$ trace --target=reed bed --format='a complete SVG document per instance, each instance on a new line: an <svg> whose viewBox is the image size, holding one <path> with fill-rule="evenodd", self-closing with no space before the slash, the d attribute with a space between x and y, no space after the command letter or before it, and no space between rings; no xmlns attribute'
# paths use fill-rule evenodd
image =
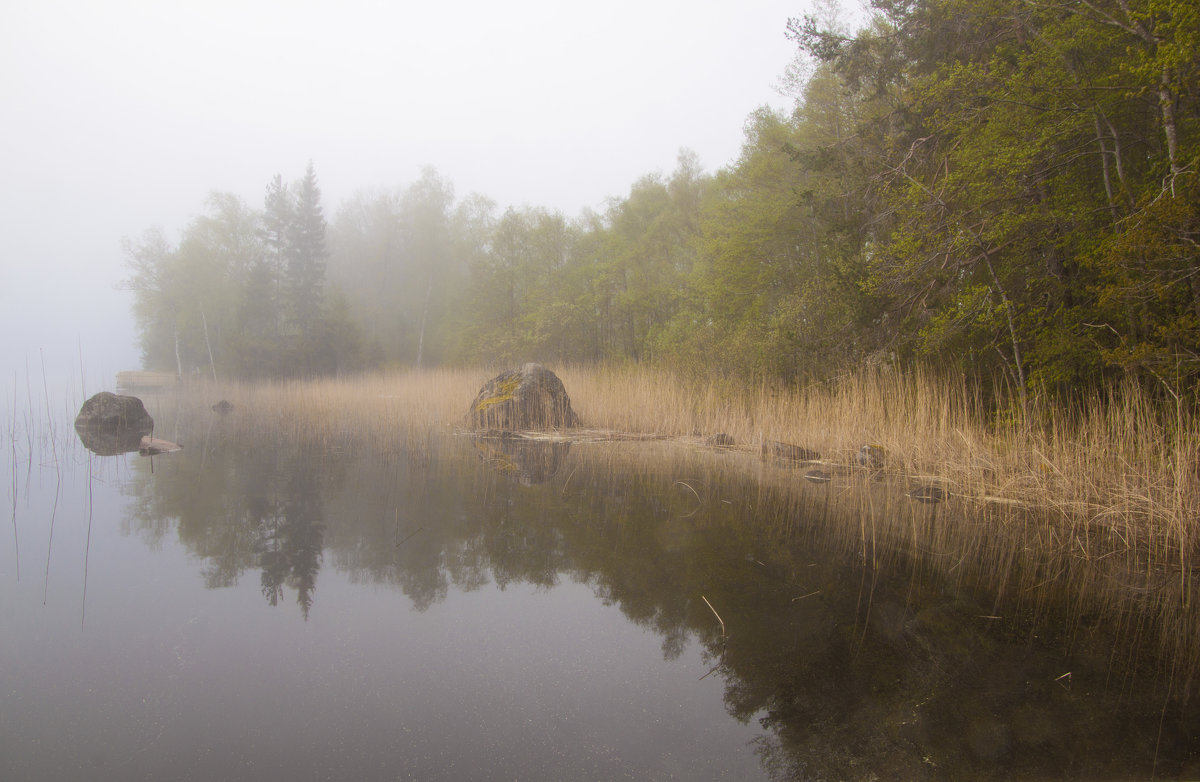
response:
<svg viewBox="0 0 1200 782"><path fill-rule="evenodd" d="M1065 546L1088 558L1112 556L1119 548L1122 558L1149 571L1167 565L1186 590L1200 518L1200 432L1194 417L1163 408L1135 386L1120 387L1084 406L1036 409L1028 416L1001 416L989 408L979 387L929 371L866 370L800 389L784 390L767 385L749 388L690 381L664 370L639 366L591 367L556 367L586 430L699 441L714 433L730 434L739 449L756 451L766 441L782 441L817 452L825 465L850 467L862 445L882 447L886 472L915 484L932 482L989 511L995 519L1027 518L1030 511L1056 527L1050 544L1041 532L1035 537L1044 544ZM206 403L227 399L239 410L255 411L245 422L247 429L293 434L343 448L365 441L384 443L440 430L467 427L470 403L492 371L460 368L392 371L349 378L197 386Z"/></svg>
<svg viewBox="0 0 1200 782"><path fill-rule="evenodd" d="M1193 415L1164 407L1135 386L1120 387L1075 407L1036 406L1025 416L995 410L980 387L929 371L866 370L798 389L696 382L660 369L638 366L552 367L562 379L585 431L558 433L574 439L662 438L702 446L711 434L731 435L741 470L755 469L759 488L781 498L773 517L786 533L819 510L826 533L861 552L865 564L876 567L880 557L904 557L925 573L990 583L997 603L1036 616L1061 616L1061 601L1073 601L1072 616L1098 615L1129 628L1136 648L1146 633L1158 636L1150 644L1180 666L1170 676L1188 690L1200 666L1200 613L1194 606L1192 573L1200 507L1200 429ZM294 438L339 451L366 445L378 453L432 449L441 433L468 430L471 401L494 371L461 369L391 371L350 378L241 384L198 384L186 390L204 403L179 405L208 419L208 407L224 398L235 406L228 422L244 435ZM822 468L855 481L854 492L807 484L795 470L769 468L757 456L762 443L781 441L818 453ZM904 498L905 489L932 484L947 489L950 501L936 510ZM884 481L872 481L855 459L864 444L882 448Z"/></svg>
<svg viewBox="0 0 1200 782"><path fill-rule="evenodd" d="M587 423L603 428L684 436L725 432L751 450L768 440L789 442L820 453L823 461L836 465L851 464L863 444L882 446L888 471L917 481L934 482L977 502L1035 510L1062 523L1086 545L1093 534L1116 538L1152 561L1172 560L1188 569L1200 518L1200 428L1194 418L1162 407L1133 385L1117 388L1085 405L1068 408L1039 408L1027 416L1000 416L986 405L981 388L928 371L865 371L795 391L782 391L766 386L745 390L690 384L663 372L640 368L568 369L560 373Z"/></svg>
<svg viewBox="0 0 1200 782"><path fill-rule="evenodd" d="M459 369L393 371L345 378L251 382L199 383L188 386L184 393L199 400L191 410L207 416L209 407L224 399L233 405L233 418L245 434L293 437L330 447L347 448L360 444L387 445L416 435L465 425L470 404L488 375L487 371Z"/></svg>

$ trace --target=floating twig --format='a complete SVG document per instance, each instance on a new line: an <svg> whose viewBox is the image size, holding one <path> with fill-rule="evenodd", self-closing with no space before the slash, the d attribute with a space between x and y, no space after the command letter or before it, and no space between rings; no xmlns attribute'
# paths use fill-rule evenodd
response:
<svg viewBox="0 0 1200 782"><path fill-rule="evenodd" d="M17 420L17 375L14 370L13 415L12 428L10 432L11 457L12 465L12 521L14 541L14 558L17 583L20 579L18 527L17 522L18 492L18 472L16 444Z"/></svg>
<svg viewBox="0 0 1200 782"><path fill-rule="evenodd" d="M93 455L88 453L88 462L87 503L87 534L85 548L85 554L83 574L83 587L81 603L81 628L86 620L86 599L88 576L88 567L90 552L90 541L92 529L93 511L94 504L93 499Z"/></svg>
<svg viewBox="0 0 1200 782"><path fill-rule="evenodd" d="M804 595L797 597L791 599L791 602L795 602L820 594L822 590L817 590Z"/></svg>
<svg viewBox="0 0 1200 782"><path fill-rule="evenodd" d="M399 547L401 545L406 542L420 532L423 531L423 527L420 527L408 535L403 539L396 544L395 543L395 547Z"/></svg>
<svg viewBox="0 0 1200 782"><path fill-rule="evenodd" d="M720 624L723 642L727 638L725 624L723 620L712 605L703 594L702 599L710 609Z"/></svg>
<svg viewBox="0 0 1200 782"><path fill-rule="evenodd" d="M578 468L577 465L567 477L564 481L561 492L561 496L565 496L566 491L568 486L571 479L574 475Z"/></svg>
<svg viewBox="0 0 1200 782"><path fill-rule="evenodd" d="M682 518L689 518L695 515L704 504L703 500L695 489L688 483L682 480L676 480L674 484L683 486L690 490L696 498L698 503L697 507L693 511Z"/></svg>

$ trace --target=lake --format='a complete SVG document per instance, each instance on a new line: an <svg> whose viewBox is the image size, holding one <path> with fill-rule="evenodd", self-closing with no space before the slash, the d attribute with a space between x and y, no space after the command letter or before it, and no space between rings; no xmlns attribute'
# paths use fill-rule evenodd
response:
<svg viewBox="0 0 1200 782"><path fill-rule="evenodd" d="M1077 586L1091 579L1005 555L1013 540L974 523L955 502L917 503L888 477L847 469L814 483L800 467L733 450L656 440L482 438L433 428L385 442L274 430L243 410L222 416L195 402L163 398L151 404L157 435L183 444L183 451L153 456L92 454L64 419L42 424L31 413L13 415L0 451L13 517L0 549L0 777L7 780L262 779L926 779L1169 778L1198 773L1197 721L1151 648L1155 628L1139 620L1137 601L1086 598Z"/></svg>

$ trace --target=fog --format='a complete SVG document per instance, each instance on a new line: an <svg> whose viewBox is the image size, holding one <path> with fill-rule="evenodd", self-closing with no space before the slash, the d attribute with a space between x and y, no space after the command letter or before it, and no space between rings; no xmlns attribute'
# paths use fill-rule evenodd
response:
<svg viewBox="0 0 1200 782"><path fill-rule="evenodd" d="M454 184L459 197L478 191L503 206L529 204L572 215L626 193L638 176L673 167L680 147L692 148L709 171L737 158L745 117L759 105L787 106L790 100L776 88L796 51L784 35L787 18L806 13L805 0L611 2L598 6L537 0L504 3L306 2L275 0L180 2L17 0L6 4L0 35L0 104L4 141L0 148L0 222L4 235L1 366L20 369L43 360L54 371L90 374L103 384L116 370L139 365L128 293L118 289L126 273L120 241L159 226L174 240L211 190L231 191L256 207L271 176L298 179L311 159L321 182L327 214L357 189L406 185L431 165Z"/></svg>

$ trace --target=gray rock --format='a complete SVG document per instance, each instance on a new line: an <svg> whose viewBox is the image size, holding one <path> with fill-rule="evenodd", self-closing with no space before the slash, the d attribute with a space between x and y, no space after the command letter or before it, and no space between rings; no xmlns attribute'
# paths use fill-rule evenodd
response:
<svg viewBox="0 0 1200 782"><path fill-rule="evenodd" d="M762 454L764 458L771 457L785 461L814 461L820 458L819 452L796 445L775 441L767 441L762 444Z"/></svg>
<svg viewBox="0 0 1200 782"><path fill-rule="evenodd" d="M881 446L872 444L866 444L861 447L856 457L857 463L861 466L873 469L881 469L884 465L884 450Z"/></svg>
<svg viewBox="0 0 1200 782"><path fill-rule="evenodd" d="M945 500L949 496L949 492L939 486L925 485L917 488L911 491L908 496L917 501L929 504L939 503Z"/></svg>
<svg viewBox="0 0 1200 782"><path fill-rule="evenodd" d="M76 428L137 431L147 434L151 433L154 423L140 399L134 396L120 395L105 391L96 394L84 402L75 420Z"/></svg>
<svg viewBox="0 0 1200 782"><path fill-rule="evenodd" d="M142 436L138 450L141 455L150 456L174 452L182 449L182 445L172 442L147 436Z"/></svg>
<svg viewBox="0 0 1200 782"><path fill-rule="evenodd" d="M137 397L101 392L86 400L75 419L75 429L83 445L97 455L108 456L139 450L143 436L152 434L154 423L141 401Z"/></svg>

